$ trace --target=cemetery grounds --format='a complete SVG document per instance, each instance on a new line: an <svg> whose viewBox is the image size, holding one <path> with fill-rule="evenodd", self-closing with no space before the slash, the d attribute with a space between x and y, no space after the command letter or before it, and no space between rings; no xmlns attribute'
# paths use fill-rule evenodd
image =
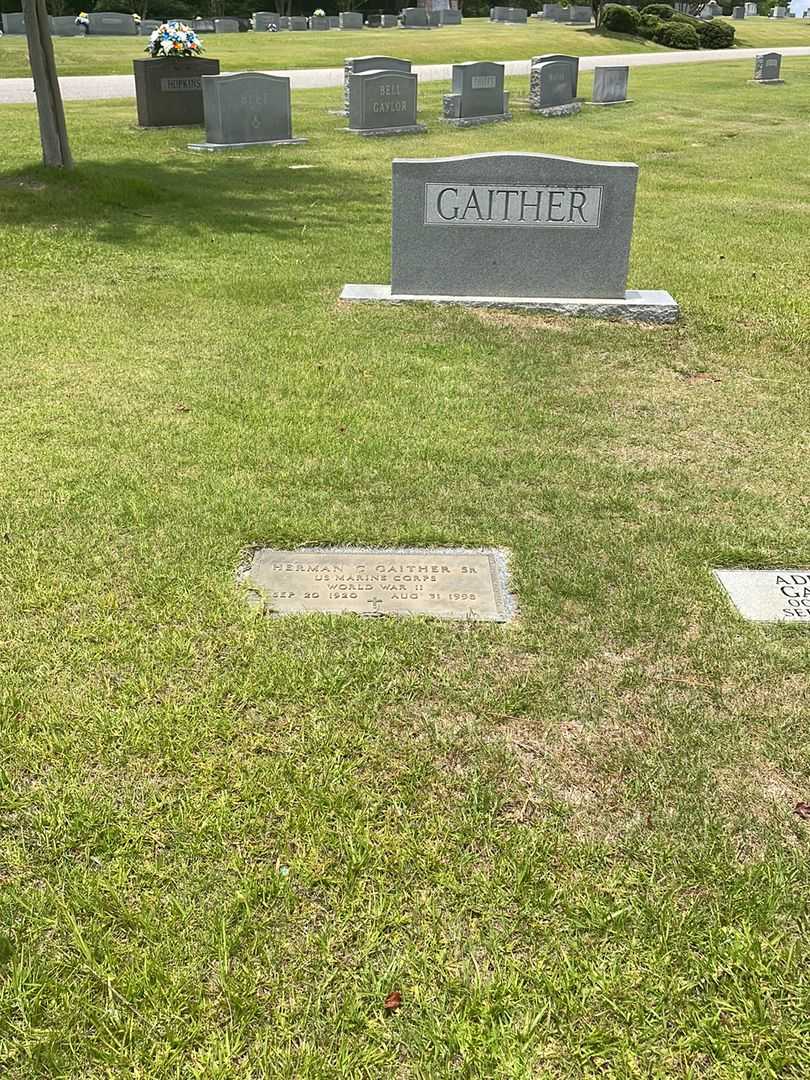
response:
<svg viewBox="0 0 810 1080"><path fill-rule="evenodd" d="M219 57L223 71L342 67L345 56L374 54L406 56L415 64L453 63L462 60L524 60L533 55L555 52L582 56L673 51L636 37L585 27L576 27L533 20L514 26L494 24L487 19L466 19L462 26L420 31L366 29L359 31L240 33L202 36L207 55ZM147 38L139 37L57 37L53 39L59 75L132 74L132 60L142 57ZM726 20L735 27L737 47L799 46L810 45L810 20L776 20L753 16L742 21ZM29 76L25 37L13 35L0 38L0 78Z"/></svg>
<svg viewBox="0 0 810 1080"><path fill-rule="evenodd" d="M0 108L0 462L0 822L0 1073L11 1078L631 1077L800 1078L810 1065L807 823L793 808L808 800L807 630L743 622L711 579L713 566L796 566L807 563L808 143L810 136L810 60L785 60L783 88L750 87L751 61L630 71L631 106L545 122L516 107L514 123L457 131L440 127L441 83L419 88L425 137L355 140L340 132L339 89L293 94L294 130L311 142L282 150L202 157L186 152L190 132L137 130L132 101L67 105L76 172L42 171L33 106ZM683 307L679 325L660 328L492 311L341 305L343 283L389 280L390 158L513 149L638 163L641 170L629 287L668 289ZM499 546L508 549L520 618L506 626L318 616L266 619L246 606L233 578L245 547L255 545Z"/></svg>

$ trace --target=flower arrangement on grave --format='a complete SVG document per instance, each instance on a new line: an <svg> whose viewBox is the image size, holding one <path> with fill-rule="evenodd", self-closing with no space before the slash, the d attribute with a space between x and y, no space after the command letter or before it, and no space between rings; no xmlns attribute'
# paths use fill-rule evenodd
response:
<svg viewBox="0 0 810 1080"><path fill-rule="evenodd" d="M204 50L202 44L195 31L185 24L176 22L162 24L151 33L149 43L144 50L154 58L187 58L200 56Z"/></svg>
<svg viewBox="0 0 810 1080"><path fill-rule="evenodd" d="M140 25L142 21L141 16L136 13L132 13L132 18L136 25Z"/></svg>
<svg viewBox="0 0 810 1080"><path fill-rule="evenodd" d="M75 25L79 25L85 27L89 27L89 17L88 13L84 12L79 12L74 21Z"/></svg>
<svg viewBox="0 0 810 1080"><path fill-rule="evenodd" d="M313 11L313 17L325 17L325 10L318 8Z"/></svg>

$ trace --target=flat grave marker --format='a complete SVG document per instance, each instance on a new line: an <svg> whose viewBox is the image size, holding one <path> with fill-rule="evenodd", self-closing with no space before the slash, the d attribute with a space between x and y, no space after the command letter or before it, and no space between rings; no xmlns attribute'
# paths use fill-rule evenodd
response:
<svg viewBox="0 0 810 1080"><path fill-rule="evenodd" d="M749 621L790 623L810 626L810 569L715 569L714 575L740 614Z"/></svg>
<svg viewBox="0 0 810 1080"><path fill-rule="evenodd" d="M508 574L505 554L497 549L417 549L305 548L294 550L257 549L237 577L249 591L249 599L269 612L280 615L311 613L408 616L425 615L447 620L507 622L515 616L515 603L508 589Z"/></svg>

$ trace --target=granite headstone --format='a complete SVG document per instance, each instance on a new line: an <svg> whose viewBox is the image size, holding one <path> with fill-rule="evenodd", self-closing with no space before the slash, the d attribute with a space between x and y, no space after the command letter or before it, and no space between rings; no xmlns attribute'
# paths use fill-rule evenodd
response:
<svg viewBox="0 0 810 1080"><path fill-rule="evenodd" d="M589 104L600 105L610 105L628 103L627 92L629 73L629 66L605 66L594 68L592 100Z"/></svg>
<svg viewBox="0 0 810 1080"><path fill-rule="evenodd" d="M359 74L368 71L395 71L411 73L411 61L387 56L368 55L368 56L346 58L344 62L344 109L342 115L349 115L350 105L350 77L355 74Z"/></svg>
<svg viewBox="0 0 810 1080"><path fill-rule="evenodd" d="M300 144L307 140L292 138L290 83L289 78L256 72L239 73L202 77L202 87L205 117L206 143L191 144L190 149L211 151L248 148L258 146Z"/></svg>
<svg viewBox="0 0 810 1080"><path fill-rule="evenodd" d="M484 61L473 61L452 65L452 92L443 98L443 119L456 126L469 126L512 119L508 107L508 94L504 94L504 64Z"/></svg>
<svg viewBox="0 0 810 1080"><path fill-rule="evenodd" d="M778 84L784 82L781 78L781 54L776 52L769 52L755 56L754 83L763 83Z"/></svg>
<svg viewBox="0 0 810 1080"><path fill-rule="evenodd" d="M339 29L344 30L363 30L363 16L361 12L349 11L340 12L339 19Z"/></svg>
<svg viewBox="0 0 810 1080"><path fill-rule="evenodd" d="M89 17L89 34L97 36L138 36L138 27L131 14L127 14L112 12L90 12Z"/></svg>
<svg viewBox="0 0 810 1080"><path fill-rule="evenodd" d="M364 135L391 135L424 132L426 128L417 122L417 88L418 82L416 74L405 72L372 70L350 76L349 97L349 125L346 131Z"/></svg>

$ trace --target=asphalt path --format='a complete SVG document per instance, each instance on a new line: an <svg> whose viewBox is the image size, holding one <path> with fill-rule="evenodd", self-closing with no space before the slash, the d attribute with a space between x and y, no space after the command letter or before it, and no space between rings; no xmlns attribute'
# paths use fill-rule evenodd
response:
<svg viewBox="0 0 810 1080"><path fill-rule="evenodd" d="M639 67L691 63L704 63L749 60L764 52L779 52L783 57L798 56L810 56L810 46L772 47L763 46L758 48L740 48L720 50L675 51L645 54L612 54L604 56L589 56L580 58L580 71L588 71L597 66L626 65L630 67ZM59 79L64 101L119 99L135 97L134 77L130 75L103 75L99 76L66 76ZM268 73L290 77L292 89L321 88L343 86L344 72L342 68L273 70ZM0 104L32 103L34 99L33 83L30 78L0 79ZM418 65L413 68L421 81L451 80L451 64ZM529 74L530 63L529 59L517 61L505 61L506 74L510 76Z"/></svg>

